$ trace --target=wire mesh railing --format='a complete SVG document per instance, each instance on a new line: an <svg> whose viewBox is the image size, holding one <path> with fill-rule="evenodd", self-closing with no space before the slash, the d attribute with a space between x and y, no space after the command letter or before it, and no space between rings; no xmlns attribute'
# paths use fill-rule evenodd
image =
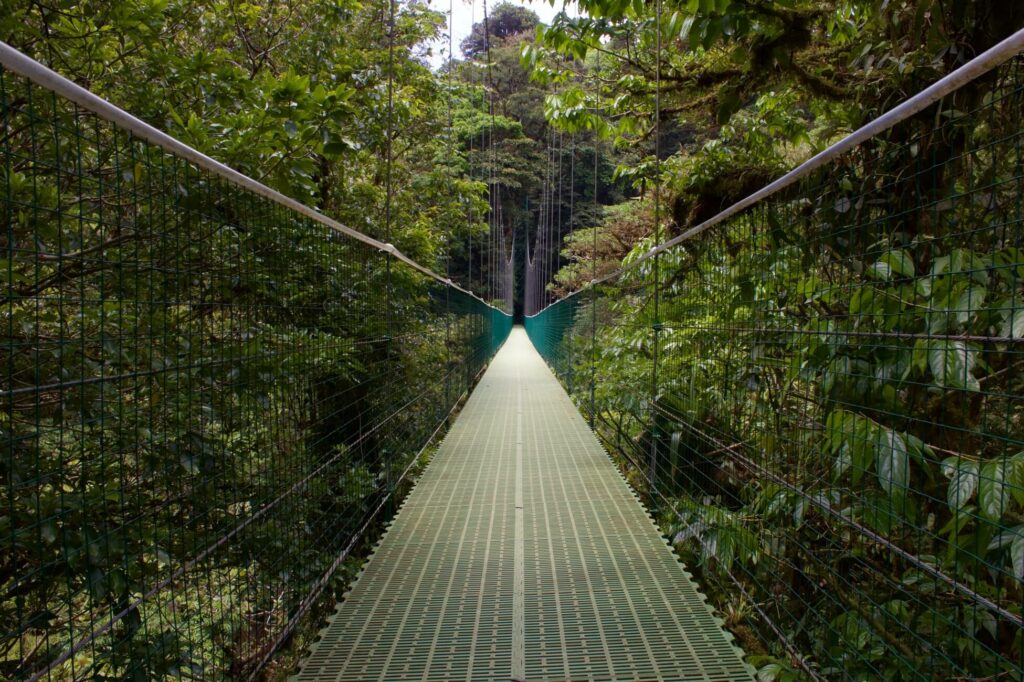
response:
<svg viewBox="0 0 1024 682"><path fill-rule="evenodd" d="M753 660L780 671L799 666L805 676L834 679L1020 679L1024 672L1024 209L1023 60L1018 56L970 80L888 129L875 131L781 190L777 188L625 265L618 273L527 318L529 335L576 400L708 589Z"/></svg>
<svg viewBox="0 0 1024 682"><path fill-rule="evenodd" d="M310 612L322 613L356 564L353 550L394 505L409 471L511 328L511 318L399 254L202 157L39 67L29 78L9 66L19 56L5 46L0 72L0 208L4 382L0 388L0 486L0 677L7 679L252 679Z"/></svg>

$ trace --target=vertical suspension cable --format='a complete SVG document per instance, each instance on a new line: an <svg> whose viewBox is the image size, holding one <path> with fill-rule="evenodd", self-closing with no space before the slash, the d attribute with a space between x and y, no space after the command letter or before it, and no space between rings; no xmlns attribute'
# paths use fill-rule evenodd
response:
<svg viewBox="0 0 1024 682"><path fill-rule="evenodd" d="M498 210L497 168L496 147L494 137L495 125L493 80L488 8L487 1L483 0L486 55L487 59L486 72L487 84L486 88L488 105L489 121L489 139L491 162L488 174L488 196L489 200L488 241L489 252L487 256L488 268L488 282L489 300L493 302L495 295L495 259Z"/></svg>
<svg viewBox="0 0 1024 682"><path fill-rule="evenodd" d="M486 220L489 234L490 212L490 194L489 175L490 171L487 154L489 147L489 128L485 127L481 129L480 150L480 162L482 173L481 178L486 187L488 206ZM478 291L482 297L486 296L483 267L484 259L484 252L486 248L486 238L482 238L477 249L477 263ZM481 103L485 113L487 111L488 93L485 79L482 83L483 87Z"/></svg>
<svg viewBox="0 0 1024 682"><path fill-rule="evenodd" d="M547 204L547 147L545 142L545 165L543 169L538 211L537 224L534 237L531 273L532 283L532 291L531 302L533 315L537 312L539 300L537 293L537 270L542 259L541 254L543 228L546 220Z"/></svg>
<svg viewBox="0 0 1024 682"><path fill-rule="evenodd" d="M553 128L549 134L548 163L548 179L546 186L548 200L547 207L547 215L544 233L544 256L541 262L538 291L540 298L539 310L544 310L547 306L548 301L546 293L546 287L548 279L548 265L551 255L550 251L551 239L555 217L555 173L554 169L555 157L555 132Z"/></svg>
<svg viewBox="0 0 1024 682"><path fill-rule="evenodd" d="M548 264L550 260L550 246L552 225L554 218L554 143L555 135L553 127L549 132L549 141L547 153L547 159L545 191L547 199L545 218L546 217L543 233L543 244L538 291L538 310L546 309L546 291Z"/></svg>
<svg viewBox="0 0 1024 682"><path fill-rule="evenodd" d="M570 237L574 232L575 160L575 133L570 133L570 161L569 198L569 211L568 228ZM569 393L572 394L574 381L573 346L572 341L575 325L573 324L569 331L569 360L567 368L568 372L568 379ZM560 244L556 272L556 277L561 268L561 253ZM575 314L571 320L575 322Z"/></svg>
<svg viewBox="0 0 1024 682"><path fill-rule="evenodd" d="M542 253L543 245L543 232L546 224L548 207L547 208L548 170L548 147L546 138L544 151L545 157L545 165L543 169L542 181L536 232L534 242L533 263L531 272L532 278L532 308L535 315L539 308L538 283L539 279L538 270L543 259Z"/></svg>
<svg viewBox="0 0 1024 682"><path fill-rule="evenodd" d="M651 393L650 404L651 426L650 481L653 491L657 491L656 474L659 435L657 426L656 405L658 391L659 337L661 326L659 318L660 290L660 253L654 257L652 270L654 283L653 296ZM655 91L654 136L655 172L654 187L654 245L661 244L660 219L661 181L660 136L661 131L660 122L661 42L662 38L661 29L662 0L655 1Z"/></svg>
<svg viewBox="0 0 1024 682"><path fill-rule="evenodd" d="M575 133L570 134L570 176L569 183L570 191L569 198L570 202L569 209L569 218L568 227L570 236L574 233L575 225L575 164L576 148ZM559 260L559 265L558 272L561 268L561 260ZM559 259L561 259L560 251L559 253Z"/></svg>
<svg viewBox="0 0 1024 682"><path fill-rule="evenodd" d="M385 243L392 244L393 160L394 106L394 40L395 18L395 0L388 0L388 38L386 148ZM385 293L385 346L384 350L385 380L384 400L388 410L391 409L391 390L393 381L391 367L391 340L393 336L392 323L392 253L385 253L386 270ZM386 490L390 497L392 484L391 467L385 451L383 464Z"/></svg>
<svg viewBox="0 0 1024 682"><path fill-rule="evenodd" d="M555 272L559 261L563 227L562 223L563 183L564 137L560 130L558 136L557 190L555 226L552 240L553 258L549 259L549 270L546 287L553 284Z"/></svg>
<svg viewBox="0 0 1024 682"><path fill-rule="evenodd" d="M487 226L487 237L482 238L477 250L478 265L477 269L479 281L478 289L481 297L486 297L486 292L484 268L486 246L490 231L491 207L490 178L490 167L488 153L490 146L490 130L489 125L481 129L481 139L480 144L482 179L486 187L488 206L486 218ZM488 88L486 77L486 63L485 72L482 82L482 104L485 115L488 110L490 94ZM485 27L485 46L487 39Z"/></svg>
<svg viewBox="0 0 1024 682"><path fill-rule="evenodd" d="M552 213L549 238L549 251L546 263L546 269L544 282L545 300L545 307L549 306L551 298L547 291L552 279L553 261L556 256L557 243L561 227L561 183L562 133L553 131L552 136L553 141L552 154Z"/></svg>
<svg viewBox="0 0 1024 682"><path fill-rule="evenodd" d="M453 40L454 18L454 0L449 1L447 96L447 159L448 167L447 182L449 190L448 195L448 201L452 201L454 191L452 180L454 151L453 102ZM445 404L442 412L446 412L451 409L451 331L451 288L450 284L445 287L445 343L446 349L445 382ZM451 276L452 224L446 227L448 232L446 240L445 259L445 275L450 283Z"/></svg>
<svg viewBox="0 0 1024 682"><path fill-rule="evenodd" d="M488 282L491 293L490 300L493 301L496 291L495 268L497 247L496 242L499 220L500 193L498 188L497 165L497 156L495 136L494 94L492 89L489 100L490 115L491 175L491 221L490 226L488 264L489 269ZM490 73L491 67L489 55L488 60L488 68L489 80L491 80Z"/></svg>
<svg viewBox="0 0 1024 682"><path fill-rule="evenodd" d="M394 38L395 0L388 0L388 33L387 42L388 54L387 77L386 146L386 172L385 183L386 187L385 206L385 242L391 243L391 237L393 178L393 123L394 108L393 104L394 68ZM386 262L390 263L390 253Z"/></svg>
<svg viewBox="0 0 1024 682"><path fill-rule="evenodd" d="M544 220L541 235L541 256L536 291L538 299L538 311L543 310L544 306L544 289L546 270L545 262L549 256L548 249L548 236L551 221L553 196L551 190L553 179L552 167L553 153L553 130L549 130L546 157L544 195Z"/></svg>
<svg viewBox="0 0 1024 682"><path fill-rule="evenodd" d="M540 229L538 236L539 241L535 271L534 295L536 300L535 313L540 311L542 307L542 296L543 264L546 253L546 237L550 215L550 130L546 135L544 181L542 192L542 215Z"/></svg>
<svg viewBox="0 0 1024 682"><path fill-rule="evenodd" d="M467 273L466 288L473 293L472 279L473 267L473 231L475 223L475 212L474 203L471 193L468 215L467 260ZM468 172L470 183L474 181L474 156L473 156L475 136L470 133L469 138L468 161ZM475 26L475 0L471 0L470 5L470 26ZM471 88L469 97L471 112L475 107L475 99Z"/></svg>
<svg viewBox="0 0 1024 682"><path fill-rule="evenodd" d="M592 298L591 313L591 345L590 410L590 426L593 431L595 427L596 411L596 378L597 340L597 289L598 229L597 220L599 204L598 192L599 188L599 132L595 125L593 144L594 163L593 192L593 201L595 221L592 234L592 269L591 294ZM600 52L596 54L595 73L595 117L600 116L601 111Z"/></svg>

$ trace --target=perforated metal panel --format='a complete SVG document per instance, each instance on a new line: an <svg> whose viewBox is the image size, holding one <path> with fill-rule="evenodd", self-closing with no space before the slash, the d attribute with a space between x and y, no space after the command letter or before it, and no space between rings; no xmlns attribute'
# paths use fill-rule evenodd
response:
<svg viewBox="0 0 1024 682"><path fill-rule="evenodd" d="M750 680L750 673L685 571L522 330L517 328L495 359L435 457L304 664L297 680L679 680Z"/></svg>

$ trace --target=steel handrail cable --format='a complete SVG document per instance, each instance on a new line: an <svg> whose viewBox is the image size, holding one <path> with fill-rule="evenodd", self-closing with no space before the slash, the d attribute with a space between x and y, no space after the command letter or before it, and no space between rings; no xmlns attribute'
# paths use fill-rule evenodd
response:
<svg viewBox="0 0 1024 682"><path fill-rule="evenodd" d="M146 141L197 166L256 194L301 214L337 232L391 255L425 275L470 296L491 307L485 300L404 254L392 244L378 240L354 229L208 156L168 134L146 123L115 105L73 82L0 40L0 66L38 84Z"/></svg>

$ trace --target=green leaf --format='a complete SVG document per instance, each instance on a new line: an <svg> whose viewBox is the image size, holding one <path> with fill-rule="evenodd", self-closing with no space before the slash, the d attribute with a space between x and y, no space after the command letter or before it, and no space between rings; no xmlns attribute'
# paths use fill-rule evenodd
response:
<svg viewBox="0 0 1024 682"><path fill-rule="evenodd" d="M840 448L833 463L833 481L838 481L842 476L852 465L851 449L848 443L844 443Z"/></svg>
<svg viewBox="0 0 1024 682"><path fill-rule="evenodd" d="M916 272L913 260L909 254L903 250L894 250L886 253L876 262L868 268L868 272L877 279L886 280L893 278L893 276L909 277L914 277Z"/></svg>
<svg viewBox="0 0 1024 682"><path fill-rule="evenodd" d="M991 520L996 521L1000 520L1008 505L1010 495L1006 489L1005 470L1002 462L997 461L984 464L980 470L979 495L980 511L982 515Z"/></svg>
<svg viewBox="0 0 1024 682"><path fill-rule="evenodd" d="M928 327L930 333L937 334L956 331L971 320L974 315L983 310L988 290L982 285L972 284L961 275L953 277L941 279L933 283L931 298L929 302Z"/></svg>
<svg viewBox="0 0 1024 682"><path fill-rule="evenodd" d="M987 290L985 286L974 285L966 288L960 295L955 304L955 308L951 311L956 313L957 320L962 324L967 322L974 313L982 309L987 295Z"/></svg>
<svg viewBox="0 0 1024 682"><path fill-rule="evenodd" d="M1009 481L1009 488L1012 497L1019 505L1024 506L1024 451L1013 456L1008 463L1009 469L1007 472L1007 477Z"/></svg>
<svg viewBox="0 0 1024 682"><path fill-rule="evenodd" d="M927 470L929 467L929 461L934 460L935 454L932 448L915 435L905 432L904 437L911 455L918 463L921 468Z"/></svg>
<svg viewBox="0 0 1024 682"><path fill-rule="evenodd" d="M323 148L323 153L326 155L340 155L355 149L355 145L348 138L332 137L330 141L325 144Z"/></svg>
<svg viewBox="0 0 1024 682"><path fill-rule="evenodd" d="M978 466L976 462L956 457L950 457L943 461L943 471L950 480L947 492L947 502L950 508L955 511L961 509L972 497L977 489L979 477Z"/></svg>
<svg viewBox="0 0 1024 682"><path fill-rule="evenodd" d="M970 279L985 286L988 282L988 275L987 268L991 265L987 258L982 257L967 249L954 249L949 255L937 257L933 260L932 275L937 276L948 274L969 275Z"/></svg>
<svg viewBox="0 0 1024 682"><path fill-rule="evenodd" d="M852 469L851 477L854 484L858 483L871 464L869 446L875 442L874 432L877 427L873 422L857 414L837 409L830 414L826 421L826 431L828 435L830 450L838 456L834 466L834 475L838 478L847 468Z"/></svg>
<svg viewBox="0 0 1024 682"><path fill-rule="evenodd" d="M695 16L688 16L683 20L679 33L679 38L683 41L687 41L691 30L695 20Z"/></svg>
<svg viewBox="0 0 1024 682"><path fill-rule="evenodd" d="M1008 276L1011 281L1015 278L1024 278L1024 249L1013 247L1002 250L997 257L997 261L1000 266L999 272Z"/></svg>
<svg viewBox="0 0 1024 682"><path fill-rule="evenodd" d="M1004 322L1001 333L1003 337L1016 339L1020 338L1024 338L1024 308L1010 309L1004 313Z"/></svg>
<svg viewBox="0 0 1024 682"><path fill-rule="evenodd" d="M909 455L907 447L904 441L896 432L882 427L878 427L875 443L876 455L876 474L879 482L883 489L891 495L903 494L908 486L909 478Z"/></svg>
<svg viewBox="0 0 1024 682"><path fill-rule="evenodd" d="M1024 526L1018 526L1016 536L1011 545L1010 552L1010 556L1012 571L1015 578L1019 580L1024 580Z"/></svg>
<svg viewBox="0 0 1024 682"><path fill-rule="evenodd" d="M867 267L867 272L872 278L883 281L891 279L892 275L891 267L886 263L879 261Z"/></svg>
<svg viewBox="0 0 1024 682"><path fill-rule="evenodd" d="M662 24L662 32L663 36L666 40L670 41L676 38L681 28L683 20L683 15L677 11L671 14Z"/></svg>
<svg viewBox="0 0 1024 682"><path fill-rule="evenodd" d="M946 388L954 388L975 391L980 391L980 385L977 379L973 376L972 372L976 363L976 351L962 341L943 340L930 347L928 353L928 362L936 384Z"/></svg>

